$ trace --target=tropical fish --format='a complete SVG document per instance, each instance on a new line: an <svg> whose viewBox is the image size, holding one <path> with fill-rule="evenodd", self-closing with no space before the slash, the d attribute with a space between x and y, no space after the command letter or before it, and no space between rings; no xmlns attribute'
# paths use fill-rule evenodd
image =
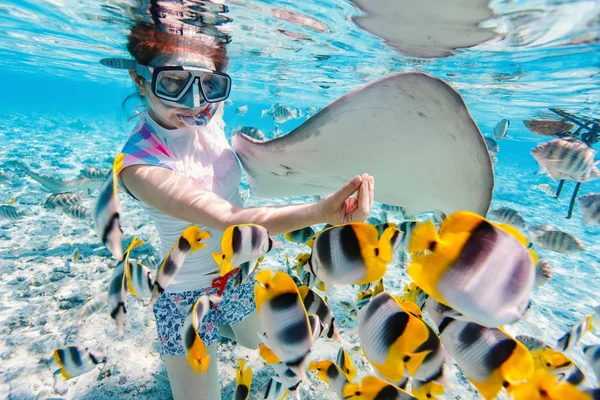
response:
<svg viewBox="0 0 600 400"><path fill-rule="evenodd" d="M120 220L121 206L118 195L118 174L122 168L124 154L120 153L115 157L113 165L112 172L102 186L94 206L93 213L94 226L98 237L101 241L111 252L114 258L120 261L123 259L122 248L122 232L120 224Z"/></svg>
<svg viewBox="0 0 600 400"><path fill-rule="evenodd" d="M597 384L600 385L600 345L593 345L589 346L584 346L583 351L589 364L597 378Z"/></svg>
<svg viewBox="0 0 600 400"><path fill-rule="evenodd" d="M541 184L533 186L532 185L532 189L536 189L552 197L556 197L556 191L548 184Z"/></svg>
<svg viewBox="0 0 600 400"><path fill-rule="evenodd" d="M404 211L403 207L396 205L385 204L381 204L381 208L383 211L390 212L403 215Z"/></svg>
<svg viewBox="0 0 600 400"><path fill-rule="evenodd" d="M485 136L484 139L489 152L491 153L489 154L497 154L499 151L499 147L496 141L492 138Z"/></svg>
<svg viewBox="0 0 600 400"><path fill-rule="evenodd" d="M345 348L341 347L337 354L336 359L336 365L339 367L350 382L354 381L356 377L356 369L348 353L343 349Z"/></svg>
<svg viewBox="0 0 600 400"><path fill-rule="evenodd" d="M495 210L491 210L489 213L494 219L501 223L510 225L518 229L524 229L526 226L525 220L521 214L515 210L508 207L502 207Z"/></svg>
<svg viewBox="0 0 600 400"><path fill-rule="evenodd" d="M325 301L317 294L305 286L299 286L298 291L302 300L307 313L317 315L320 321L323 325L324 332L327 338L336 340L341 343L342 341L340 334L335 321L335 316Z"/></svg>
<svg viewBox="0 0 600 400"><path fill-rule="evenodd" d="M252 382L252 370L249 366L245 368L245 360L241 359L238 362L238 368L236 368L236 386L233 399L236 400L247 400L249 397L250 390Z"/></svg>
<svg viewBox="0 0 600 400"><path fill-rule="evenodd" d="M404 221L397 225L397 228L402 232L403 232L402 242L401 243L400 248L405 251L408 249L408 245L413 231L417 224L417 222L415 221Z"/></svg>
<svg viewBox="0 0 600 400"><path fill-rule="evenodd" d="M76 263L78 261L79 257L79 252L78 248L75 248L72 254L71 258L71 262Z"/></svg>
<svg viewBox="0 0 600 400"><path fill-rule="evenodd" d="M411 393L419 400L438 400L438 395L440 396L444 394L445 390L443 385L432 381L430 382L424 382L414 379L411 382Z"/></svg>
<svg viewBox="0 0 600 400"><path fill-rule="evenodd" d="M311 272L326 284L330 283L345 284L360 284L378 281L382 278L386 271L387 265L392 259L392 249L391 240L397 232L396 228L388 228L378 240L378 231L374 226L360 222L355 222L342 225L338 225L323 231L312 242L308 242L312 249L310 258L304 268Z"/></svg>
<svg viewBox="0 0 600 400"><path fill-rule="evenodd" d="M149 306L152 307L158 298L167 288L170 285L171 281L180 270L188 255L207 246L200 241L211 237L210 233L206 231L202 231L198 226L191 226L187 227L162 262L157 272L153 285L153 291Z"/></svg>
<svg viewBox="0 0 600 400"><path fill-rule="evenodd" d="M363 352L374 368L388 380L392 382L399 382L407 373L412 377L427 382L434 380L444 382L444 370L445 352L436 334L420 317L420 310L415 304L406 302L402 304L389 293L385 292L374 297L372 301L363 309L360 318L358 331Z"/></svg>
<svg viewBox="0 0 600 400"><path fill-rule="evenodd" d="M600 226L600 193L590 193L582 196L578 198L578 202L579 208L583 216L582 220L584 224L591 224L595 225Z"/></svg>
<svg viewBox="0 0 600 400"><path fill-rule="evenodd" d="M296 373L301 380L306 380L305 364L312 344L312 332L307 313L297 288L292 279L284 272L280 271L274 274L269 270L262 270L255 277L256 282L254 290L256 305L261 323L266 335L263 341L277 356L282 362Z"/></svg>
<svg viewBox="0 0 600 400"><path fill-rule="evenodd" d="M261 116L270 115L276 123L284 123L291 119L297 118L299 116L297 110L293 110L287 107L280 105L273 105L272 109L262 111Z"/></svg>
<svg viewBox="0 0 600 400"><path fill-rule="evenodd" d="M594 400L591 396L583 392L573 385L567 382L561 382L557 381L557 377L549 371L545 369L538 369L530 379L525 382L517 382L508 387L508 391L514 400Z"/></svg>
<svg viewBox="0 0 600 400"><path fill-rule="evenodd" d="M384 232L389 228L394 228L395 230L393 235L391 235L390 240L392 246L392 250L395 254L396 249L399 247L403 240L403 232L398 229L396 224L387 222L376 226L378 233L378 238L381 238Z"/></svg>
<svg viewBox="0 0 600 400"><path fill-rule="evenodd" d="M0 218L8 219L14 221L16 221L26 216L26 212L20 211L15 207L10 205L0 205Z"/></svg>
<svg viewBox="0 0 600 400"><path fill-rule="evenodd" d="M531 336L525 335L518 335L514 338L522 343L530 352L532 352L539 349L546 349L550 347L547 345L541 340L537 338Z"/></svg>
<svg viewBox="0 0 600 400"><path fill-rule="evenodd" d="M436 302L431 298L427 303L427 311L432 320L437 324L441 340L446 350L458 364L469 379L486 400L495 398L504 385L511 385L516 382L528 379L533 375L534 367L533 359L525 346L513 338L501 329L485 327L472 322L460 321L443 315L436 311L437 307Z"/></svg>
<svg viewBox="0 0 600 400"><path fill-rule="evenodd" d="M91 218L91 214L90 210L78 204L63 209L63 211L68 215L76 219L77 219L83 220Z"/></svg>
<svg viewBox="0 0 600 400"><path fill-rule="evenodd" d="M420 224L413 230L408 252L416 253L408 269L408 274L420 288L430 296L454 309L473 322L489 327L495 327L514 322L523 316L529 304L529 297L535 283L535 266L538 260L533 251L527 251L528 240L513 227L491 223L479 215L470 212L460 211L449 216L440 226L439 236L431 220Z"/></svg>
<svg viewBox="0 0 600 400"><path fill-rule="evenodd" d="M579 182L591 181L600 177L600 170L596 167L594 157L597 152L581 141L574 138L563 138L554 140L540 145L533 149L531 153L541 167L538 173L547 173L553 180L571 180Z"/></svg>
<svg viewBox="0 0 600 400"><path fill-rule="evenodd" d="M537 244L541 248L562 253L573 253L580 252L585 250L585 246L579 239L572 235L549 225L534 225L529 228L530 237L533 243Z"/></svg>
<svg viewBox="0 0 600 400"><path fill-rule="evenodd" d="M109 170L101 170L97 168L93 167L86 167L80 171L80 176L84 178L86 178L93 181L97 181L104 182L106 178L107 178L111 171Z"/></svg>
<svg viewBox="0 0 600 400"><path fill-rule="evenodd" d="M27 175L39 183L50 192L57 193L66 192L76 190L85 191L97 189L100 186L98 182L92 181L86 178L81 178L70 181L64 181L41 175L31 170L21 162L17 161L9 162Z"/></svg>
<svg viewBox="0 0 600 400"><path fill-rule="evenodd" d="M11 183L12 181L12 176L6 172L2 170L0 170L0 183Z"/></svg>
<svg viewBox="0 0 600 400"><path fill-rule="evenodd" d="M44 207L50 209L54 209L60 207L69 207L73 205L79 204L83 199L82 195L78 193L65 192L63 193L59 193L53 194L48 197L44 203Z"/></svg>
<svg viewBox="0 0 600 400"><path fill-rule="evenodd" d="M240 127L235 133L239 132L254 139L261 141L265 140L265 138L264 133L260 130L256 128L247 126L243 126L245 127Z"/></svg>
<svg viewBox="0 0 600 400"><path fill-rule="evenodd" d="M447 351L459 365L465 374L486 400L495 398L504 385L511 385L516 382L529 379L534 373L534 363L531 355L525 346L500 329L485 327L472 322L461 321L446 317L436 311L437 307L436 302L430 298L427 303L427 310L430 317L438 326L441 341Z"/></svg>
<svg viewBox="0 0 600 400"><path fill-rule="evenodd" d="M124 331L124 319L126 312L126 307L127 281L125 271L128 268L130 252L136 247L138 247L145 242L142 240L137 241L135 235L124 254L124 259L118 263L113 273L108 290L108 306L111 318L115 320L117 328L118 335L123 337Z"/></svg>
<svg viewBox="0 0 600 400"><path fill-rule="evenodd" d="M417 398L400 388L382 380L374 376L365 376L360 383L349 383L344 386L343 391L343 399L354 400L378 400L382 399L399 400L406 400L415 399Z"/></svg>
<svg viewBox="0 0 600 400"><path fill-rule="evenodd" d="M249 276L254 270L263 256L274 248L279 246L280 242L274 242L268 233L267 229L257 224L241 224L228 227L224 232L221 241L221 253L217 252L213 252L213 258L219 267L221 276L225 275L244 263L249 262L249 268L242 280L244 282L248 280Z"/></svg>
<svg viewBox="0 0 600 400"><path fill-rule="evenodd" d="M578 386L584 383L585 379L585 375L583 373L572 360L562 353L549 348L542 348L530 352L534 361L534 365L535 369L546 369L556 376L560 382L568 382L573 385Z"/></svg>
<svg viewBox="0 0 600 400"><path fill-rule="evenodd" d="M308 242L316 234L315 230L311 227L306 227L291 232L285 233L284 236L287 240L295 243L304 244Z"/></svg>
<svg viewBox="0 0 600 400"><path fill-rule="evenodd" d="M60 369L60 374L66 379L70 379L78 376L90 371L95 368L96 365L103 361L104 357L103 355L90 349L73 346L70 346L62 349L58 349L53 352L54 358Z"/></svg>
<svg viewBox="0 0 600 400"><path fill-rule="evenodd" d="M343 393L343 389L346 384L350 383L349 379L336 363L328 360L322 360L324 361L313 362L309 363L308 371L317 371L316 376L331 386L341 400L345 399Z"/></svg>
<svg viewBox="0 0 600 400"><path fill-rule="evenodd" d="M540 258L536 267L536 271L535 286L539 287L551 280L553 275L552 272L552 268L547 259Z"/></svg>
<svg viewBox="0 0 600 400"><path fill-rule="evenodd" d="M210 365L211 357L207 353L207 349L197 332L197 327L201 324L203 319L209 311L211 304L216 304L220 301L220 297L216 296L207 296L203 295L198 298L192 307L189 309L184 322L181 333L183 344L187 354L187 360L196 375L200 372L205 375Z"/></svg>
<svg viewBox="0 0 600 400"><path fill-rule="evenodd" d="M126 271L127 287L132 295L142 298L150 298L152 295L154 279L149 269L140 263L134 262L130 262L127 266Z"/></svg>
<svg viewBox="0 0 600 400"><path fill-rule="evenodd" d="M242 116L246 115L246 114L248 110L248 106L247 105L243 105L241 106L240 106L236 109L235 114L238 115Z"/></svg>
<svg viewBox="0 0 600 400"><path fill-rule="evenodd" d="M230 99L226 99L224 102L224 105L227 106L231 106L233 103L234 102Z"/></svg>
<svg viewBox="0 0 600 400"><path fill-rule="evenodd" d="M277 376L278 381L295 394L297 387L302 381L294 371L283 363L263 342L259 346L259 353L266 363L274 369Z"/></svg>
<svg viewBox="0 0 600 400"><path fill-rule="evenodd" d="M301 286L305 286L311 289L315 288L321 291L326 291L326 287L324 283L320 280L312 273L303 269L300 272Z"/></svg>
<svg viewBox="0 0 600 400"><path fill-rule="evenodd" d="M404 288L404 292L401 299L410 301L414 303L421 309L425 306L425 303L428 297L428 295L413 282L410 282L410 284L406 284Z"/></svg>
<svg viewBox="0 0 600 400"><path fill-rule="evenodd" d="M557 344L554 349L558 351L565 351L572 346L576 345L585 333L593 330L593 319L594 315L600 314L600 306L596 308L594 314L587 315L585 318L578 322L565 333L562 337L558 339Z"/></svg>
<svg viewBox="0 0 600 400"><path fill-rule="evenodd" d="M261 393L265 400L283 400L287 396L288 390L284 385L284 384L277 380L271 378L267 384L262 388Z"/></svg>
<svg viewBox="0 0 600 400"><path fill-rule="evenodd" d="M494 131L494 138L497 140L501 140L505 138L506 136L507 129L509 128L510 122L510 121L506 119L503 119L495 126Z"/></svg>

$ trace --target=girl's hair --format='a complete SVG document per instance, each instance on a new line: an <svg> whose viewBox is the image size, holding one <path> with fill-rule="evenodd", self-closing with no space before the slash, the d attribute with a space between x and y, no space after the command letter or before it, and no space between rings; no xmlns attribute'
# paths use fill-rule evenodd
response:
<svg viewBox="0 0 600 400"><path fill-rule="evenodd" d="M152 59L161 54L182 52L200 54L213 60L217 70L223 72L227 69L228 59L225 44L208 35L199 34L192 38L163 32L156 27L139 21L137 24L133 26L128 37L127 49L137 62L143 65L148 65Z"/></svg>

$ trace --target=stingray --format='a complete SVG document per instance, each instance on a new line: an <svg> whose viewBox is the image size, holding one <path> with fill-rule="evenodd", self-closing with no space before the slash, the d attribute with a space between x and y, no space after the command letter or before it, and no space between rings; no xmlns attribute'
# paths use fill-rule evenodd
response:
<svg viewBox="0 0 600 400"><path fill-rule="evenodd" d="M363 29L385 40L388 45L407 55L411 56L428 58L433 57L443 57L451 55L456 49L470 47L492 39L496 34L490 30L480 27L480 23L494 16L488 5L489 0L472 0L450 1L428 0L351 0L355 5L368 15L353 17L354 22Z"/></svg>
<svg viewBox="0 0 600 400"><path fill-rule="evenodd" d="M290 133L272 140L261 142L239 133L232 138L236 152L247 174L255 195L262 197L277 197L323 195L337 190L356 174L369 173L375 178L375 200L386 204L403 206L408 216L436 209L448 214L460 210L467 210L485 216L490 204L494 184L493 167L482 135L460 95L444 81L423 73L412 72L395 74L355 90L330 104Z"/></svg>

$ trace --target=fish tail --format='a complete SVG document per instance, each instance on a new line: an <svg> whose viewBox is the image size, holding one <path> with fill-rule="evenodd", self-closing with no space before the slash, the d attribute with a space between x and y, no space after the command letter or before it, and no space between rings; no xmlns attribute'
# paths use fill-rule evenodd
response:
<svg viewBox="0 0 600 400"><path fill-rule="evenodd" d="M187 359L189 364L197 375L201 370L203 375L206 373L209 367L210 361L210 356L206 354L206 347L202 341L196 333L194 341L192 345L189 349L187 355Z"/></svg>
<svg viewBox="0 0 600 400"><path fill-rule="evenodd" d="M593 318L594 314L590 314L587 318L587 327L586 331L593 331L594 326L593 325Z"/></svg>
<svg viewBox="0 0 600 400"><path fill-rule="evenodd" d="M277 357L273 351L264 344L261 343L259 346L259 354L264 361L269 365L281 362L281 360Z"/></svg>
<svg viewBox="0 0 600 400"><path fill-rule="evenodd" d="M411 376L414 376L419 367L421 366L425 358L430 351L421 351L423 352L415 353L405 352L404 360L406 360L405 363L406 368Z"/></svg>
<svg viewBox="0 0 600 400"><path fill-rule="evenodd" d="M292 241L293 241L292 239L291 232L288 232L284 234L284 238L287 240L291 242Z"/></svg>
<svg viewBox="0 0 600 400"><path fill-rule="evenodd" d="M237 361L239 366L239 371L236 371L237 379L236 378L236 382L239 386L241 384L249 388L251 387L252 379L252 370L249 366L245 368L245 360L241 359Z"/></svg>
<svg viewBox="0 0 600 400"><path fill-rule="evenodd" d="M53 354L55 361L61 369L64 367L64 366L61 359L60 358L58 349L53 352Z"/></svg>
<svg viewBox="0 0 600 400"><path fill-rule="evenodd" d="M384 262L389 263L392 261L392 255L393 251L392 242L393 237L400 231L396 228L391 226L386 228L379 240L377 244L378 253L377 257L383 260Z"/></svg>
<svg viewBox="0 0 600 400"><path fill-rule="evenodd" d="M411 235L410 242L408 248L408 253L417 253L432 249L439 240L439 236L436 230L435 226L433 222L429 220L416 226L413 231Z"/></svg>

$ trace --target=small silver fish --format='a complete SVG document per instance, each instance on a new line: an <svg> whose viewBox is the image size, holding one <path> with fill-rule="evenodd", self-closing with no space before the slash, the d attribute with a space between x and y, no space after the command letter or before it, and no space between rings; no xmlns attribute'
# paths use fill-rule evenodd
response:
<svg viewBox="0 0 600 400"><path fill-rule="evenodd" d="M236 116L237 115L243 116L246 115L246 114L248 110L248 106L247 105L243 105L243 106L238 107L235 112Z"/></svg>
<svg viewBox="0 0 600 400"><path fill-rule="evenodd" d="M552 197L556 197L556 191L548 184L541 184L533 186L532 185L532 189L536 189L541 191L546 194Z"/></svg>
<svg viewBox="0 0 600 400"><path fill-rule="evenodd" d="M291 119L295 118L293 113L292 110L286 107L282 106L277 106L272 112L272 117L275 122L280 123L284 123Z"/></svg>
<svg viewBox="0 0 600 400"><path fill-rule="evenodd" d="M499 146L496 141L492 138L485 136L484 139L489 152L492 154L497 154L499 151Z"/></svg>
<svg viewBox="0 0 600 400"><path fill-rule="evenodd" d="M540 258L536 267L536 274L535 287L539 287L552 279L552 269L550 263L545 258Z"/></svg>
<svg viewBox="0 0 600 400"><path fill-rule="evenodd" d="M529 228L530 235L533 242L542 248L562 253L574 253L584 251L585 247L581 241L572 235L557 229L551 226L536 225Z"/></svg>
<svg viewBox="0 0 600 400"><path fill-rule="evenodd" d="M16 221L22 218L26 215L24 212L18 210L14 206L6 205L0 205L0 218L8 219L14 221Z"/></svg>
<svg viewBox="0 0 600 400"><path fill-rule="evenodd" d="M49 209L53 209L61 207L69 207L78 204L83 200L83 196L81 194L69 192L65 192L61 193L53 194L48 197L44 203L44 207Z"/></svg>
<svg viewBox="0 0 600 400"><path fill-rule="evenodd" d="M65 208L64 211L66 214L76 219L84 220L89 219L91 218L91 214L90 210L80 205L72 205L72 206Z"/></svg>
<svg viewBox="0 0 600 400"><path fill-rule="evenodd" d="M578 202L579 208L583 216L583 224L590 224L600 226L600 193L590 193L582 196L578 198Z"/></svg>
<svg viewBox="0 0 600 400"><path fill-rule="evenodd" d="M103 182L107 178L111 171L109 170L101 170L97 168L93 167L88 167L80 171L80 176L84 178L91 179L89 180Z"/></svg>
<svg viewBox="0 0 600 400"><path fill-rule="evenodd" d="M495 210L491 210L489 213L494 219L501 223L510 225L516 228L520 229L524 229L526 225L525 221L523 217L520 213L515 210L508 207L502 207Z"/></svg>
<svg viewBox="0 0 600 400"><path fill-rule="evenodd" d="M313 228L309 226L309 227L302 228L291 232L285 233L284 236L286 239L292 242L302 244L306 244L316 233Z"/></svg>
<svg viewBox="0 0 600 400"><path fill-rule="evenodd" d="M564 138L554 140L540 145L533 149L531 153L541 167L538 173L542 173L546 172L552 179L559 180L561 179L579 182L585 182L600 178L600 171L596 166L597 162L594 159L596 151L589 147L580 140L572 138Z"/></svg>
<svg viewBox="0 0 600 400"><path fill-rule="evenodd" d="M247 126L245 126L238 129L237 132L240 132L247 136L248 136L257 140L263 141L265 138L264 133L260 130L256 128Z"/></svg>
<svg viewBox="0 0 600 400"><path fill-rule="evenodd" d="M590 314L583 319L578 322L558 340L554 350L562 352L577 344L585 333L593 330L593 320L594 314ZM597 309L596 312L597 315Z"/></svg>
<svg viewBox="0 0 600 400"><path fill-rule="evenodd" d="M495 126L494 131L494 138L497 140L501 140L505 138L506 137L507 129L509 128L510 122L510 121L506 119L503 119Z"/></svg>
<svg viewBox="0 0 600 400"><path fill-rule="evenodd" d="M549 348L549 346L547 345L541 340L537 338L531 336L525 335L518 335L514 338L521 343L531 352L532 352L539 349L544 350Z"/></svg>

